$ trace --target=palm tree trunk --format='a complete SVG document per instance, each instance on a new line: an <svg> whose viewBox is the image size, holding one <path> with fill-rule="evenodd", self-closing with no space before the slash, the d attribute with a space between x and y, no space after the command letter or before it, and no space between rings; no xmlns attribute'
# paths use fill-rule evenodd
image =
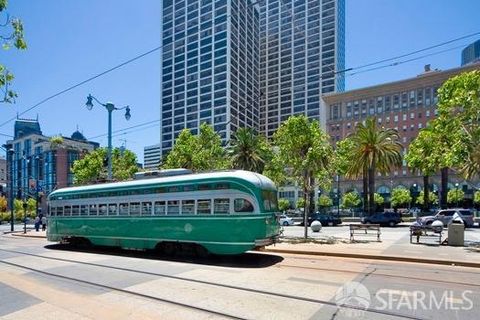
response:
<svg viewBox="0 0 480 320"><path fill-rule="evenodd" d="M440 205L442 209L443 209L447 208L447 204L448 184L448 167L446 167L441 169L441 190Z"/></svg>
<svg viewBox="0 0 480 320"><path fill-rule="evenodd" d="M368 188L368 173L366 169L364 169L363 172L363 209L364 213L368 213L368 193L369 195Z"/></svg>
<svg viewBox="0 0 480 320"><path fill-rule="evenodd" d="M429 177L428 175L424 175L423 177L424 193L424 201L423 210L424 212L428 212L429 208Z"/></svg>
<svg viewBox="0 0 480 320"><path fill-rule="evenodd" d="M373 215L375 212L375 203L374 199L375 187L375 164L371 164L373 165L368 169L368 179L369 187L368 185L369 191L369 215Z"/></svg>

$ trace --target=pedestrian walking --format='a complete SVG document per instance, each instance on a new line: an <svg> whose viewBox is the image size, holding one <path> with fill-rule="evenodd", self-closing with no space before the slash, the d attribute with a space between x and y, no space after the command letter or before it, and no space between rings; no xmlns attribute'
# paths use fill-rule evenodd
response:
<svg viewBox="0 0 480 320"><path fill-rule="evenodd" d="M47 220L45 216L43 216L41 220L42 226L42 231L45 231L46 229Z"/></svg>
<svg viewBox="0 0 480 320"><path fill-rule="evenodd" d="M39 216L36 216L35 220L34 221L35 230L38 232L39 231L40 223L41 221Z"/></svg>

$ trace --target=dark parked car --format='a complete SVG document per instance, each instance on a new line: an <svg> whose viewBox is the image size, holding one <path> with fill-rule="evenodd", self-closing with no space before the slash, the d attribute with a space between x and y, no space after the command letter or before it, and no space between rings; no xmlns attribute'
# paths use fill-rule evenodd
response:
<svg viewBox="0 0 480 320"><path fill-rule="evenodd" d="M319 221L322 225L323 226L335 226L339 224L342 224L342 220L338 217L330 214L320 213L318 212L309 216L308 217L308 225L310 226L313 221ZM301 224L302 226L303 224L303 220Z"/></svg>
<svg viewBox="0 0 480 320"><path fill-rule="evenodd" d="M381 213L376 213L372 215L363 217L362 219L362 223L367 224L374 224L387 225L391 227L393 227L397 224L401 222L402 222L401 215L400 213L390 212L379 212Z"/></svg>

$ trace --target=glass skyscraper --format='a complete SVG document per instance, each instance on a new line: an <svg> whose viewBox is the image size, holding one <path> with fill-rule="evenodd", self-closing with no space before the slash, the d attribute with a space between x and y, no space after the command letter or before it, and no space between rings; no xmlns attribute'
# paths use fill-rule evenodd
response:
<svg viewBox="0 0 480 320"><path fill-rule="evenodd" d="M259 8L255 1L247 0L187 0L181 1L163 0L162 27L163 45L162 60L161 154L165 155L172 147L175 139L183 128L189 128L195 135L201 123L211 124L225 142L229 140L232 131L244 126L259 128L259 63Z"/></svg>
<svg viewBox="0 0 480 320"><path fill-rule="evenodd" d="M304 114L325 124L325 115L320 106L320 97L323 93L344 91L344 72L338 72L345 69L344 42L345 0L265 0L260 2L260 86L261 90L260 109L260 131L270 138L282 122L292 115Z"/></svg>

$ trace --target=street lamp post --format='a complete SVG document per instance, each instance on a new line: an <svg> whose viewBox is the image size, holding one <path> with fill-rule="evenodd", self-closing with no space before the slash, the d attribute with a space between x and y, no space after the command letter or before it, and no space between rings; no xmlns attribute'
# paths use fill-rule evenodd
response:
<svg viewBox="0 0 480 320"><path fill-rule="evenodd" d="M112 180L112 154L111 156L112 150L112 112L115 110L119 110L126 109L125 115L125 119L128 121L131 117L130 111L130 107L128 105L124 107L120 108L116 108L113 103L109 102L105 103L105 104L101 102L96 98L90 94L87 97L86 106L88 110L92 110L93 106L93 99L99 104L103 106L108 112L108 148L107 152L108 162L108 180Z"/></svg>
<svg viewBox="0 0 480 320"><path fill-rule="evenodd" d="M14 230L14 211L13 182L13 160L14 150L12 149L8 149L7 153L9 157L9 161L7 161L10 165L10 200L11 220L11 232L15 231Z"/></svg>

